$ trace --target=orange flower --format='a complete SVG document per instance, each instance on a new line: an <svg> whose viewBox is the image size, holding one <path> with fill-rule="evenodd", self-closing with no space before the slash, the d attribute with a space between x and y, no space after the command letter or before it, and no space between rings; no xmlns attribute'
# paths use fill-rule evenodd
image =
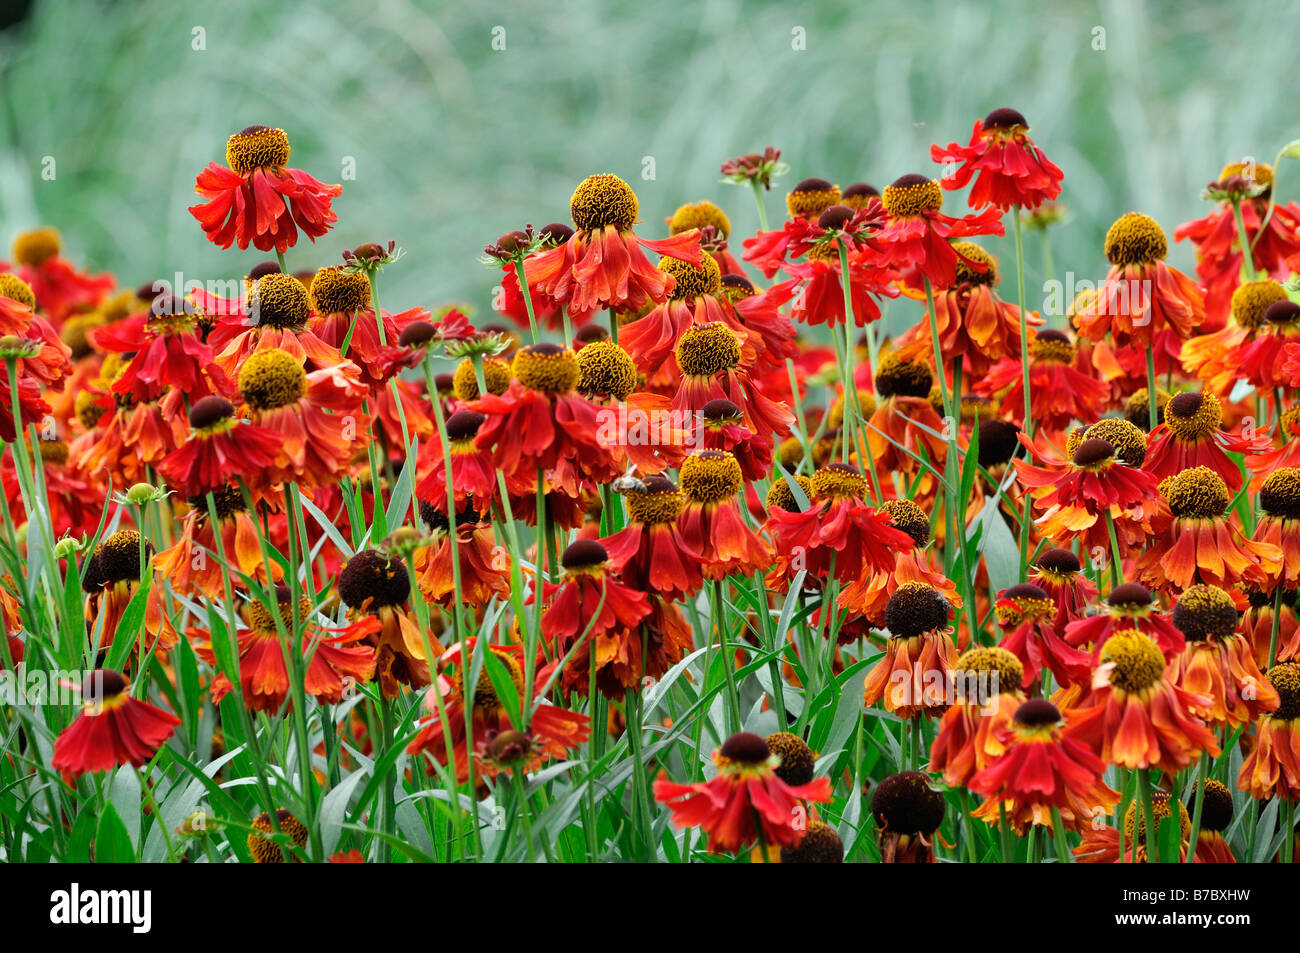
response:
<svg viewBox="0 0 1300 953"><path fill-rule="evenodd" d="M712 756L718 773L712 780L693 784L679 784L661 778L654 782L654 799L669 806L677 827L701 827L708 835L708 849L711 853L736 851L756 841L766 850L797 846L804 833L806 812L801 809L800 801L828 802L831 797L831 784L822 777L800 786L789 786L777 773L780 762L762 736L741 732L731 736Z"/></svg>
<svg viewBox="0 0 1300 953"><path fill-rule="evenodd" d="M431 633L421 630L410 609L409 600L411 586L409 571L401 559L373 549L360 550L348 560L338 577L338 593L341 600L349 609L349 619L359 621L372 616L380 625L367 633L367 642L375 648L375 673L385 696L392 699L399 694L399 682L414 689L429 685L429 659L439 657L443 650L441 643Z"/></svg>
<svg viewBox="0 0 1300 953"><path fill-rule="evenodd" d="M1162 360L1178 360L1181 340L1189 337L1205 320L1203 299L1195 282L1163 262L1168 250L1167 238L1159 224L1146 215L1131 211L1116 221L1105 236L1105 252L1112 266L1103 285L1098 289L1094 299L1074 314L1074 324L1083 336L1097 341L1109 332L1118 348L1127 348L1131 343L1146 349L1158 338L1166 353L1156 356ZM1175 332L1173 337L1156 337L1167 329Z"/></svg>
<svg viewBox="0 0 1300 953"><path fill-rule="evenodd" d="M1057 329L1048 328L1031 332L1028 346L1031 408L1036 426L1050 434L1059 434L1074 420L1095 420L1101 415L1109 391L1108 386L1096 377L1067 334ZM997 362L972 385L975 393L995 401L1000 416L1007 417L1018 426L1024 427L1024 375L1019 355L1013 355Z"/></svg>
<svg viewBox="0 0 1300 953"><path fill-rule="evenodd" d="M1263 585L1281 569L1282 552L1276 545L1246 539L1234 519L1224 518L1231 496L1224 481L1211 469L1202 466L1185 470L1160 482L1159 491L1168 508L1168 517L1162 512L1155 541L1138 557L1137 566L1143 582L1155 588L1179 592L1199 581L1226 588L1241 583Z"/></svg>
<svg viewBox="0 0 1300 953"><path fill-rule="evenodd" d="M1074 737L1068 722L1051 702L1037 697L1024 702L999 730L999 739L1005 750L968 781L971 790L986 797L985 802L971 814L992 824L998 823L1004 809L1009 823L1019 833L1034 825L1050 827L1054 824L1053 810L1058 812L1065 829L1083 830L1091 826L1094 819L1108 813L1118 802L1121 795L1103 782L1104 763L1082 742Z"/></svg>
<svg viewBox="0 0 1300 953"><path fill-rule="evenodd" d="M1246 239L1250 246L1254 268L1258 274L1284 279L1290 271L1286 261L1300 252L1300 241L1296 238L1300 225L1300 207L1293 203L1270 203L1274 175L1272 167L1263 163L1230 163L1221 171L1218 191L1223 198L1207 216L1181 224L1175 231L1175 241L1190 239L1197 251L1197 274L1206 290L1206 314L1218 327L1228 315L1229 300L1240 281L1244 257L1232 203L1223 193L1227 185L1240 196L1240 211ZM1253 184L1256 188L1242 189Z"/></svg>
<svg viewBox="0 0 1300 953"><path fill-rule="evenodd" d="M1249 641L1236 631L1238 619L1237 607L1228 593L1215 586L1195 585L1180 594L1173 612L1173 622L1188 640L1184 653L1169 666L1169 679L1190 693L1210 699L1209 705L1190 704L1190 710L1213 726L1233 728L1252 722L1260 715L1277 707L1279 700L1277 693L1257 667Z"/></svg>
<svg viewBox="0 0 1300 953"><path fill-rule="evenodd" d="M935 294L935 315L939 333L941 350L946 362L961 357L963 374L974 380L984 377L994 364L1004 359L1018 357L1020 350L1020 317L1018 308L1002 300L993 290L1000 279L999 264L995 257L971 242L959 242L954 245L964 257L958 260L956 268L956 285ZM901 359L931 361L934 353L929 321L923 319L897 339L897 354ZM1043 320L1034 312L1027 312L1026 319L1030 326L1042 326ZM970 267L964 259L979 262L986 267L982 272Z"/></svg>
<svg viewBox="0 0 1300 953"><path fill-rule="evenodd" d="M931 749L929 771L942 773L949 787L965 786L976 772L981 771L1007 750L999 729L1010 721L1025 699L1022 689L1023 669L1019 660L1007 649L978 647L969 650L958 659L954 668L957 690L954 704L945 711Z"/></svg>
<svg viewBox="0 0 1300 953"><path fill-rule="evenodd" d="M638 199L626 182L611 173L589 176L574 190L570 205L575 230L567 241L528 256L524 262L525 278L530 288L565 306L575 318L605 307L636 311L650 301L661 302L673 286L673 276L652 266L641 251L642 247L698 266L703 257L698 230L692 229L656 242L637 237L632 230L638 218Z"/></svg>
<svg viewBox="0 0 1300 953"><path fill-rule="evenodd" d="M280 273L274 262L254 269L257 277L250 276L248 295L236 314L219 317L206 338L215 355L215 363L227 376L235 377L251 354L266 350L282 350L303 364L310 360L317 368L333 367L343 361L340 351L322 339L308 326L311 315L310 299L307 289L296 277ZM349 361L352 377L359 377L359 369Z"/></svg>
<svg viewBox="0 0 1300 953"><path fill-rule="evenodd" d="M181 719L148 703L131 697L129 683L121 673L105 669L97 669L86 677L81 686L83 709L56 740L50 764L53 769L61 772L67 784L88 772L106 771L120 765L145 766L173 733Z"/></svg>
<svg viewBox="0 0 1300 953"><path fill-rule="evenodd" d="M192 498L178 541L167 549L159 552L154 560L154 567L176 592L187 595L204 594L215 601L224 595L224 573L231 571L254 578L261 582L267 582L267 565L262 556L258 538L259 530L247 512L245 501L238 487L229 485L213 493L222 544L228 566L211 556L219 551L207 508L206 497ZM283 575L277 564L271 563L277 576Z"/></svg>
<svg viewBox="0 0 1300 953"><path fill-rule="evenodd" d="M322 703L339 704L348 686L371 680L375 669L375 652L370 646L355 644L376 632L382 627L377 619L365 618L343 629L327 629L311 623L312 609L311 601L302 595L297 601L301 635L294 640L292 595L286 586L275 587L278 614L291 644L297 640L304 669L303 691ZM285 655L286 644L269 609L258 600L250 603L246 611L248 627L237 634L239 675L243 702L250 711L278 712L290 691L290 678ZM197 641L211 636L200 629L190 629L187 634L194 640L196 653L210 664L217 665L217 657L209 642ZM217 704L232 688L226 672L215 677L210 689L213 703Z"/></svg>
<svg viewBox="0 0 1300 953"><path fill-rule="evenodd" d="M308 487L332 485L346 472L357 450L366 443L361 406L366 390L357 379L357 369L351 362L335 363L306 373L301 360L280 349L262 349L250 355L240 368L238 378L241 395L252 422L282 438L274 464L260 471L243 474L245 480L260 488L294 480Z"/></svg>
<svg viewBox="0 0 1300 953"><path fill-rule="evenodd" d="M679 377L674 351L683 334L691 328L718 323L729 328L741 343L741 354L745 366L752 365L757 358L760 341L752 340L728 299L721 291L721 271L711 257L706 256L697 265L673 258L663 258L658 265L659 270L673 277L672 288L667 299L655 305L643 316L620 328L619 342L652 385L663 387Z"/></svg>
<svg viewBox="0 0 1300 953"><path fill-rule="evenodd" d="M1273 471L1260 487L1258 501L1263 513L1253 537L1256 542L1265 542L1281 551L1281 577L1275 577L1275 583L1290 589L1300 588L1300 468L1284 467Z"/></svg>
<svg viewBox="0 0 1300 953"><path fill-rule="evenodd" d="M437 503L421 501L419 505L421 519L431 532L432 544L416 551L415 560L419 588L430 602L449 608L458 600L460 604L476 607L484 606L494 597L507 598L510 590L510 562L508 551L498 543L492 522L484 518L469 504L456 515L456 554L459 558L459 593L456 586L450 525L444 497L435 497Z"/></svg>
<svg viewBox="0 0 1300 953"><path fill-rule="evenodd" d="M1263 715L1258 722L1255 745L1242 764L1237 783L1238 788L1261 800L1277 797L1289 801L1300 800L1300 664L1285 661L1268 670L1267 679L1279 696L1279 704L1273 712Z"/></svg>
<svg viewBox="0 0 1300 953"><path fill-rule="evenodd" d="M550 758L561 758L590 737L590 718L558 707L544 700L555 663L536 667L532 680L532 698L525 700L525 656L523 646L484 645L481 650L493 654L493 664L504 668L513 687L514 699L502 699L491 676L488 660L484 657L472 695L465 695L466 668L480 649L475 636L464 641L465 658L459 645L452 647L438 659L443 671L425 693L424 706L428 714L418 722L420 731L407 747L408 754L427 753L436 762L454 767L459 783L468 781L471 755L476 775L491 777L503 770L534 770ZM470 704L470 736L466 734L466 704ZM511 720L512 709L523 722L517 725Z"/></svg>
<svg viewBox="0 0 1300 953"><path fill-rule="evenodd" d="M951 607L938 590L921 583L912 583L900 587L890 599L885 611L885 622L891 636L884 657L868 672L864 684L864 705L870 707L883 699L885 710L906 719L937 714L947 707L949 691L956 655L949 624Z"/></svg>
<svg viewBox="0 0 1300 953"><path fill-rule="evenodd" d="M1077 716L1072 716L1071 725L1105 762L1133 769L1158 768L1172 775L1194 762L1204 750L1217 757L1219 750L1218 740L1193 709L1203 709L1211 703L1207 696L1193 694L1173 684L1161 650L1150 637L1136 630L1124 630L1109 639L1101 651L1101 662L1093 676L1091 693L1079 702Z"/></svg>

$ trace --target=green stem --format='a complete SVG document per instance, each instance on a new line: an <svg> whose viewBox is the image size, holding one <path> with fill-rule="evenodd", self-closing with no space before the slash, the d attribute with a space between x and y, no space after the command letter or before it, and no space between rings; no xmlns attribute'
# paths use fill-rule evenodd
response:
<svg viewBox="0 0 1300 953"><path fill-rule="evenodd" d="M763 200L763 188L757 179L750 179L750 183L753 191L757 208L760 230L765 231L770 230L769 227L768 219Z"/></svg>

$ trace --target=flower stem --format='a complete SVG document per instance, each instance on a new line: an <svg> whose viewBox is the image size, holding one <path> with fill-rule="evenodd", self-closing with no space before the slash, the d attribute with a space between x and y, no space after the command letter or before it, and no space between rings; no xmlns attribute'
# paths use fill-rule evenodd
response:
<svg viewBox="0 0 1300 953"><path fill-rule="evenodd" d="M757 179L751 179L750 182L754 195L757 208L760 230L765 231L769 231L769 226L768 219L763 200L763 188Z"/></svg>
<svg viewBox="0 0 1300 953"><path fill-rule="evenodd" d="M1024 400L1024 430L1028 436L1033 437L1034 427L1032 412L1027 315L1025 304L1026 296L1022 227L1020 216L1017 211L1012 215L1014 226L1015 245L1017 265L1019 316L1020 322L1019 330L1021 358L1022 383Z"/></svg>
<svg viewBox="0 0 1300 953"><path fill-rule="evenodd" d="M1231 202L1238 235L1238 242L1242 250L1243 258L1242 264L1248 283L1257 280L1257 273L1255 269L1253 258L1253 247L1248 237L1241 208L1241 198L1233 198Z"/></svg>

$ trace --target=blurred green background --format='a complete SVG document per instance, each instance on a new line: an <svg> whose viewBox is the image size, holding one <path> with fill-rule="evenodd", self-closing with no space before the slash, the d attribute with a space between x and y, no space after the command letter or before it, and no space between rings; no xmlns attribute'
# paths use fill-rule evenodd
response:
<svg viewBox="0 0 1300 953"><path fill-rule="evenodd" d="M968 139L973 120L1004 104L1024 112L1036 140L1064 170L1068 220L1052 234L1057 270L1093 279L1103 273L1102 238L1111 220L1133 207L1154 215L1167 229L1207 211L1199 192L1226 160L1252 155L1265 162L1300 132L1294 104L1293 6L1263 3L1008 0L976 6L924 0L903 3L611 2L424 4L411 1L214 3L35 0L26 18L0 33L0 249L21 229L47 223L59 227L72 256L133 286L177 270L200 280L241 274L267 254L211 247L188 212L195 175L210 160L223 161L226 136L253 122L283 126L293 142L292 164L343 188L335 231L288 253L292 270L337 262L339 251L363 241L395 239L409 254L383 278L386 308L464 300L485 313L496 274L477 263L483 246L508 229L566 219L571 188L588 173L612 171L629 180L640 197L643 235L664 235L663 219L680 203L712 198L732 216L734 249L758 224L750 191L720 184L719 164L728 157L774 145L792 170L767 197L769 214L779 222L786 188L807 175L884 185L906 171L938 172L927 156L930 143ZM1300 167L1282 170L1281 199L1300 194ZM1031 288L1041 280L1038 243L1030 241ZM1171 260L1189 269L1193 258L1184 243ZM57 163L53 182L40 176L46 155ZM1011 255L1010 238L987 242L1000 255ZM654 180L642 178L645 157L653 157ZM342 177L347 157L355 160L355 180Z"/></svg>

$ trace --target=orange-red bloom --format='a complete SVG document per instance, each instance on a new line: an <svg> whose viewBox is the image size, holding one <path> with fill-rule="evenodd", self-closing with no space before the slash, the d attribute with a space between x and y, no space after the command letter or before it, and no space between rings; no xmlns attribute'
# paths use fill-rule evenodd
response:
<svg viewBox="0 0 1300 953"><path fill-rule="evenodd" d="M529 255L524 264L527 285L566 307L575 318L603 308L637 310L649 302L661 302L673 286L673 276L652 266L641 251L642 247L698 266L704 255L699 243L699 230L692 229L659 241L644 240L631 231L638 218L638 199L627 183L613 174L588 176L575 190L570 203L575 230L565 242Z"/></svg>
<svg viewBox="0 0 1300 953"><path fill-rule="evenodd" d="M214 244L227 249L233 243L243 250L251 244L263 252L273 248L281 253L296 244L299 227L312 241L324 235L338 218L329 205L343 191L340 185L325 185L303 171L287 167L291 147L285 131L254 124L229 137L226 153L227 169L212 161L196 178L195 191L207 201L188 208Z"/></svg>
<svg viewBox="0 0 1300 953"><path fill-rule="evenodd" d="M586 715L562 709L545 701L555 663L536 666L532 680L532 698L525 699L525 653L522 646L481 645L473 636L463 643L468 656L463 658L460 645L453 646L438 659L443 671L425 693L424 706L428 714L419 722L420 731L407 747L408 754L428 753L436 762L454 767L459 783L469 780L471 755L476 775L492 777L504 769L533 770L550 758L561 758L590 737L590 720ZM479 651L493 655L491 664L484 656L472 695L466 696L466 669ZM513 688L514 699L502 699L490 674L491 665L503 668ZM470 705L470 736L466 734L466 705ZM512 711L523 721L519 725L511 721Z"/></svg>
<svg viewBox="0 0 1300 953"><path fill-rule="evenodd" d="M1176 686L1171 680L1161 650L1149 636L1135 630L1124 630L1110 638L1101 651L1101 662L1093 676L1091 693L1079 703L1077 717L1070 724L1104 761L1131 769L1158 768L1172 775L1194 762L1204 750L1217 757L1220 748L1215 735L1192 709L1204 709L1211 701Z"/></svg>
<svg viewBox="0 0 1300 953"><path fill-rule="evenodd" d="M150 761L180 723L179 718L148 703L131 697L129 684L120 672L97 668L84 681L81 687L83 702L82 710L56 740L50 766L61 772L68 783L86 773L109 770L120 765L144 766Z"/></svg>
<svg viewBox="0 0 1300 953"><path fill-rule="evenodd" d="M961 189L974 177L975 183L968 198L971 208L982 208L990 204L1003 211L1015 207L1031 210L1059 195L1064 174L1041 150L1028 135L1028 125L1023 115L1013 108L994 109L983 121L975 121L969 144L964 147L953 141L945 148L932 144L930 158L948 167L941 182L946 189Z"/></svg>
<svg viewBox="0 0 1300 953"><path fill-rule="evenodd" d="M969 788L987 799L972 815L997 824L1004 811L1009 824L1019 832L1033 825L1052 827L1056 811L1066 829L1083 830L1116 805L1121 795L1103 782L1104 763L1081 741L1072 735L1067 711L1065 718L1050 701L1038 697L1024 702L999 732L1005 751L969 780Z"/></svg>
<svg viewBox="0 0 1300 953"><path fill-rule="evenodd" d="M712 756L719 773L710 781L691 784L679 784L661 778L654 782L655 799L669 806L678 827L701 827L708 835L709 852L737 851L756 841L769 850L798 845L805 828L806 811L799 810L801 801L830 801L831 785L827 779L819 778L800 786L788 786L776 773L779 762L764 739L757 735L743 732L731 736Z"/></svg>

